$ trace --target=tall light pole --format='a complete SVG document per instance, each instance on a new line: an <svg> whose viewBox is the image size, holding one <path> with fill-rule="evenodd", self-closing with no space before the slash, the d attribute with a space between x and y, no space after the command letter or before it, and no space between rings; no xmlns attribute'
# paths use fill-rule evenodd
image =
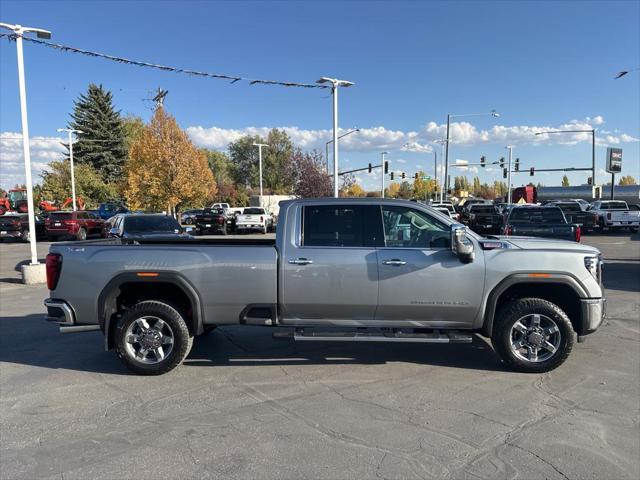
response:
<svg viewBox="0 0 640 480"><path fill-rule="evenodd" d="M77 211L76 200L75 181L74 172L73 149L73 143L72 134L81 134L85 132L75 129L70 129L58 128L56 132L67 132L68 134L70 165L71 178L72 196L73 211Z"/></svg>
<svg viewBox="0 0 640 480"><path fill-rule="evenodd" d="M338 171L339 160L338 153L338 90L340 86L347 87L354 85L354 82L327 77L321 77L316 83L332 83L333 109L333 156L334 162L333 166L334 174L334 197L338 199L339 193L338 182L339 184Z"/></svg>
<svg viewBox="0 0 640 480"><path fill-rule="evenodd" d="M325 143L325 151L327 166L327 172L328 174L330 169L329 156L329 144L333 143L334 141L333 139ZM359 128L355 128L339 136L338 135L338 140L346 136L360 131L360 129Z"/></svg>
<svg viewBox="0 0 640 480"><path fill-rule="evenodd" d="M595 186L596 182L595 173L595 129L580 129L576 130L562 130L546 131L538 132L534 135L550 134L569 133L591 133L592 137L592 186Z"/></svg>
<svg viewBox="0 0 640 480"><path fill-rule="evenodd" d="M510 146L512 145L504 147L509 150L507 151L509 152L508 157L508 170L507 181L508 191L507 204L510 205L511 203L512 198L511 179L511 172L512 156L512 152L513 146Z"/></svg>
<svg viewBox="0 0 640 480"><path fill-rule="evenodd" d="M253 146L257 146L258 147L259 155L259 177L260 199L260 204L262 207L263 185L262 162L262 147L269 147L269 145L267 144L253 143Z"/></svg>
<svg viewBox="0 0 640 480"><path fill-rule="evenodd" d="M381 153L381 198L384 198L385 196L384 192L385 188L385 180L384 182L385 174L385 156L389 153L385 151Z"/></svg>
<svg viewBox="0 0 640 480"><path fill-rule="evenodd" d="M440 193L440 202L441 204L444 200L444 187L445 183L444 176L444 168L441 167L441 173L442 179L440 183L441 187L442 187ZM445 142L446 143L448 143L446 139L442 139L438 140L435 140L434 143L439 143L441 148L441 164L444 158L443 151ZM437 177L437 168L435 173L436 179Z"/></svg>
<svg viewBox="0 0 640 480"><path fill-rule="evenodd" d="M38 38L47 39L51 39L51 32L43 29L0 23L0 27L13 31L16 36L17 56L20 101L22 128L23 149L25 168L25 181L27 193L28 217L31 257L31 265L38 265L36 243L35 214L34 207L32 178L31 171L29 137L25 81L23 47L23 34L32 32L36 34Z"/></svg>
<svg viewBox="0 0 640 480"><path fill-rule="evenodd" d="M450 132L450 123L451 119L457 117L480 116L490 115L494 117L499 117L500 115L494 109L489 112L485 113L454 114L448 114L447 117L446 140L445 161L445 169L444 178L445 184L443 190L448 190L449 185L448 176L449 154Z"/></svg>

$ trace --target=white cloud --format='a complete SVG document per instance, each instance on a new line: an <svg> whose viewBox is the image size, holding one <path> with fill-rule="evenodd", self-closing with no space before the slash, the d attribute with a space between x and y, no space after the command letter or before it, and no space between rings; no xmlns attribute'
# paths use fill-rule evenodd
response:
<svg viewBox="0 0 640 480"><path fill-rule="evenodd" d="M2 132L0 135L0 183L3 188L10 188L17 184L21 184L25 183L25 175L22 136L20 133L12 132ZM64 139L57 137L32 137L29 142L30 148L32 176L34 183L39 183L41 173L51 161L63 158L66 151L61 143Z"/></svg>
<svg viewBox="0 0 640 480"><path fill-rule="evenodd" d="M394 159L393 161L397 163L403 164L407 163L407 161L403 159Z"/></svg>

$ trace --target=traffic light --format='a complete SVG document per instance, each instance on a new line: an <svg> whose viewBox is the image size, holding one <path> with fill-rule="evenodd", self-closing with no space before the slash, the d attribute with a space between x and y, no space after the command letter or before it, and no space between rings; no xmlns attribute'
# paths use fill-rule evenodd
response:
<svg viewBox="0 0 640 480"><path fill-rule="evenodd" d="M401 174L401 178L404 179L405 179L405 172L402 172Z"/></svg>
<svg viewBox="0 0 640 480"><path fill-rule="evenodd" d="M368 173L372 173L372 165L370 162L368 165Z"/></svg>
<svg viewBox="0 0 640 480"><path fill-rule="evenodd" d="M507 169L505 168L503 168L503 178L506 179L507 177Z"/></svg>
<svg viewBox="0 0 640 480"><path fill-rule="evenodd" d="M592 185L593 184L593 180L592 177L588 177L587 182L588 185Z"/></svg>
<svg viewBox="0 0 640 480"><path fill-rule="evenodd" d="M482 167L484 168L486 163L486 157L483 155L480 160L481 166Z"/></svg>
<svg viewBox="0 0 640 480"><path fill-rule="evenodd" d="M414 178L416 181L418 178L418 173L415 173Z"/></svg>
<svg viewBox="0 0 640 480"><path fill-rule="evenodd" d="M390 175L390 180L392 180L393 182L394 178L394 172L391 172Z"/></svg>
<svg viewBox="0 0 640 480"><path fill-rule="evenodd" d="M388 172L388 161L385 161L384 164L384 174L387 174Z"/></svg>
<svg viewBox="0 0 640 480"><path fill-rule="evenodd" d="M534 176L535 172L535 171L534 167L531 167L529 172L530 174L530 176Z"/></svg>
<svg viewBox="0 0 640 480"><path fill-rule="evenodd" d="M515 171L518 172L519 172L520 165L520 161L519 158L516 158L515 161Z"/></svg>
<svg viewBox="0 0 640 480"><path fill-rule="evenodd" d="M501 157L499 161L500 168L504 168L505 161L504 157Z"/></svg>

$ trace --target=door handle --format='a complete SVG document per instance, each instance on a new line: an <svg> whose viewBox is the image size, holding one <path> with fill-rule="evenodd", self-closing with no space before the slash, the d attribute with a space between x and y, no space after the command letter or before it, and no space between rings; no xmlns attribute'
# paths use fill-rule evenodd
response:
<svg viewBox="0 0 640 480"><path fill-rule="evenodd" d="M385 265L396 266L401 266L406 264L406 261L405 261L398 259L392 259L388 260L384 260L382 263Z"/></svg>
<svg viewBox="0 0 640 480"><path fill-rule="evenodd" d="M290 259L288 262L289 264L304 265L312 264L313 262L312 260L305 258L297 258L295 259Z"/></svg>

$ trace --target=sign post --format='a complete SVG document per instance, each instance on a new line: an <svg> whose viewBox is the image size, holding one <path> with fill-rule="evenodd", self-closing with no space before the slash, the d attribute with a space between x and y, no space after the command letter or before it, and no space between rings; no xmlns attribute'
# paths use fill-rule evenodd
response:
<svg viewBox="0 0 640 480"><path fill-rule="evenodd" d="M618 148L612 148L607 148L606 165L606 171L611 173L611 184L610 199L613 200L614 198L615 174L622 172L622 149Z"/></svg>

